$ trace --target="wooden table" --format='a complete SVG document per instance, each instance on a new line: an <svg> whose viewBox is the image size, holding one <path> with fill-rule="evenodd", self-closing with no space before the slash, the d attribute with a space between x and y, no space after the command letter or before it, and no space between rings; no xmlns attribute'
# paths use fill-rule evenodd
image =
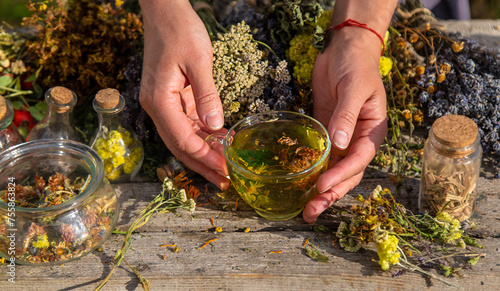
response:
<svg viewBox="0 0 500 291"><path fill-rule="evenodd" d="M138 268L142 276L148 279L153 290L421 290L450 290L457 289L412 271L393 279L390 272L382 272L378 264L376 251L369 248L357 253L349 253L339 248L338 243L334 245L335 236L333 232L318 232L299 217L287 221L277 222L268 221L259 217L240 200L235 213L235 197L220 197L214 187L202 180L196 183L203 193L207 184L209 197L219 205L209 204L197 207L193 215L181 210L178 215L167 213L156 216L132 236L132 246L125 258L130 265ZM6 266L0 266L0 290L93 290L109 272L115 251L122 246L123 235L114 234L103 246L103 250L94 252L80 260L59 266L45 267L16 266L16 284L7 283ZM455 276L447 280L468 290L499 290L500 279L500 181L482 177L478 185L478 196L474 214L475 229L467 231L475 237L479 237L486 256L470 269L461 271L462 278ZM116 185L115 189L123 206L117 228L125 231L137 215L161 189L160 183L133 183ZM340 210L356 202L353 198L359 194L367 195L378 185L390 188L394 193L395 187L388 178L371 178L367 177L341 201L320 216L316 224L335 230L341 220ZM500 41L500 21L483 22L444 22L448 26L461 30L473 37L477 27L482 27L479 31L489 45L498 45ZM136 276L122 262L103 290L133 290L141 288ZM410 189L401 193L396 199L415 209L419 185L419 180L409 180ZM307 239L324 255L330 259L328 263L318 262L306 256L303 244ZM213 233L210 218L224 230L220 233ZM166 244L175 244L180 250L174 253L170 247L160 247ZM198 248L212 238L219 238L203 249ZM251 228L250 232L244 233L241 228ZM387 177L387 173L378 173L378 177Z"/></svg>

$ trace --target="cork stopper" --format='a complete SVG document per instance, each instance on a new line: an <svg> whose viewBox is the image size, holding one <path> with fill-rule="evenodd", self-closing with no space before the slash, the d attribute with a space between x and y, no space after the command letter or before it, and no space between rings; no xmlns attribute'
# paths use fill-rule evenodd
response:
<svg viewBox="0 0 500 291"><path fill-rule="evenodd" d="M120 98L120 94L118 90L111 88L107 88L109 89L103 89L98 92L96 96L96 100L99 105L100 106L105 109L110 109L116 107L119 103Z"/></svg>
<svg viewBox="0 0 500 291"><path fill-rule="evenodd" d="M72 101L73 97L73 95L72 91L64 87L58 86L51 89L51 97L55 104L64 105Z"/></svg>
<svg viewBox="0 0 500 291"><path fill-rule="evenodd" d="M461 148L466 147L472 144L475 140L477 136L478 132L478 128L475 122L469 118L465 116L459 115L448 115L440 118L435 121L432 127L433 134L437 141L446 146L454 148Z"/></svg>
<svg viewBox="0 0 500 291"><path fill-rule="evenodd" d="M4 118L6 116L7 112L7 105L5 100L3 96L0 95L0 120Z"/></svg>

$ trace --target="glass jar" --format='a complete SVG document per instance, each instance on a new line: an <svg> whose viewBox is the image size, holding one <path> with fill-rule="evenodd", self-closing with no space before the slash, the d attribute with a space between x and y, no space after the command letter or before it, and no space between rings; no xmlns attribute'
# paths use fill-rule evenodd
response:
<svg viewBox="0 0 500 291"><path fill-rule="evenodd" d="M442 211L451 215L451 217L463 221L470 218L472 214L476 193L476 187L481 166L482 150L477 125L469 118L459 115L447 115L436 120L433 124L424 147L422 174L418 202L420 211L427 211L434 216Z"/></svg>
<svg viewBox="0 0 500 291"><path fill-rule="evenodd" d="M119 204L115 191L104 176L103 163L99 156L89 147L78 142L66 140L41 140L23 143L12 147L2 153L0 160L0 256L19 264L36 265L56 265L80 258L100 246L110 235L116 225L119 214ZM68 193L65 186L78 184L81 186L71 199L44 207L40 206L48 201L56 201ZM32 197L35 188L39 200L34 202L26 197ZM48 179L58 173L66 179L50 179ZM48 183L40 184L40 177ZM49 191L49 187L56 187Z"/></svg>
<svg viewBox="0 0 500 291"><path fill-rule="evenodd" d="M0 96L0 152L12 146L24 142L16 126L12 122L14 115L14 110L12 105L10 101L6 100L3 96Z"/></svg>
<svg viewBox="0 0 500 291"><path fill-rule="evenodd" d="M105 176L113 183L121 183L130 181L139 171L142 165L144 157L144 151L142 143L135 133L131 130L124 127L123 122L123 116L122 112L125 105L125 100L116 89L103 89L98 92L93 102L93 106L98 115L99 126L91 142L91 146L100 156L104 163Z"/></svg>
<svg viewBox="0 0 500 291"><path fill-rule="evenodd" d="M77 102L77 97L75 93L67 88L58 86L59 87L54 87L48 90L45 95L45 100L48 107L44 118L36 125L32 129L28 135L27 141L46 139L58 139L60 140L65 139L79 141L79 138L74 128L71 123L71 116L73 109Z"/></svg>

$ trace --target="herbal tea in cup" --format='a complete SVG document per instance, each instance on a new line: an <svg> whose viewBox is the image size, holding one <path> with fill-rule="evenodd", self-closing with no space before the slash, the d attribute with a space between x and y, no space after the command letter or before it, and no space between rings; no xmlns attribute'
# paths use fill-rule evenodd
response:
<svg viewBox="0 0 500 291"><path fill-rule="evenodd" d="M272 111L251 116L238 122L224 135L217 134L209 136L207 140L212 146L222 144L223 150L232 184L240 196L261 216L270 220L285 220L297 216L305 206L317 193L315 185L320 175L327 169L331 145L326 129L316 120L300 113L280 111Z"/></svg>

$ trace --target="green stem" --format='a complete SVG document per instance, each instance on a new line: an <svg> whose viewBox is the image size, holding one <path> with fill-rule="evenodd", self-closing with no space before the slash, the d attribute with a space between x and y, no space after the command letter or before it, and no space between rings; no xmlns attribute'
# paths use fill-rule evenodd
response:
<svg viewBox="0 0 500 291"><path fill-rule="evenodd" d="M438 280L446 284L446 285L455 287L459 289L463 289L460 286L447 281L437 276L432 273L425 271L419 267L408 262L409 261L405 261L403 262L409 266L402 265L401 262L395 264L403 268L411 271L415 271L433 278Z"/></svg>

